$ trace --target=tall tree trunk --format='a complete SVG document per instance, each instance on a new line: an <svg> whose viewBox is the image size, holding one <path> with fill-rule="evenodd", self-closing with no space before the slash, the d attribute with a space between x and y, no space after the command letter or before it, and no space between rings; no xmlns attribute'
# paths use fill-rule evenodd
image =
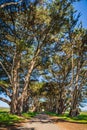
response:
<svg viewBox="0 0 87 130"><path fill-rule="evenodd" d="M76 82L75 87L73 93L71 105L70 111L69 115L72 117L77 116L79 113L78 102L79 104L79 89L78 91L79 87L79 84L78 86L79 80L80 66L80 62L78 62L77 69Z"/></svg>
<svg viewBox="0 0 87 130"><path fill-rule="evenodd" d="M13 61L13 64L11 74L12 78L12 82L11 87L12 85L12 92L13 90L11 100L10 112L13 114L20 114L19 111L22 103L22 99L21 97L21 101L20 103L18 99L19 95L20 84L19 77L19 71L21 58L21 54L18 52L17 51L16 49Z"/></svg>

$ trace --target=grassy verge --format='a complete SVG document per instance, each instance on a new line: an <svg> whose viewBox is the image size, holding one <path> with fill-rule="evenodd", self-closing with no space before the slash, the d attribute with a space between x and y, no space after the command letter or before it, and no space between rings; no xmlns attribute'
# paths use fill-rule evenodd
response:
<svg viewBox="0 0 87 130"><path fill-rule="evenodd" d="M52 116L57 116L58 118L59 119L65 121L73 122L78 123L80 123L87 124L87 112L81 112L80 115L79 115L76 117L69 117L68 113L62 114L64 115L60 115L53 113L48 112L46 113Z"/></svg>
<svg viewBox="0 0 87 130"><path fill-rule="evenodd" d="M16 123L22 122L26 119L30 119L30 118L35 116L37 113L27 112L29 113L23 113L21 117L17 116L18 115L13 115L9 113L9 109L7 108L0 108L0 125L11 126L9 125L14 125Z"/></svg>
<svg viewBox="0 0 87 130"><path fill-rule="evenodd" d="M17 122L17 123L21 121L22 119L19 117L15 115L13 115L8 112L4 111L0 111L0 124L2 125L6 125L7 126L12 125Z"/></svg>

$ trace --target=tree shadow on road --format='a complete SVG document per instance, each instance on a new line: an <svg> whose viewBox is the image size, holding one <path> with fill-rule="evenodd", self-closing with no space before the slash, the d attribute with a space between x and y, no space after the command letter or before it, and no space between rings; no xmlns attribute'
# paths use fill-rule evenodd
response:
<svg viewBox="0 0 87 130"><path fill-rule="evenodd" d="M0 128L0 130L34 130L36 129L32 127L32 128L20 127L18 127L14 126L14 127L2 128Z"/></svg>
<svg viewBox="0 0 87 130"><path fill-rule="evenodd" d="M39 114L37 115L28 122L33 123L38 122L45 123L53 123L49 116L45 114Z"/></svg>

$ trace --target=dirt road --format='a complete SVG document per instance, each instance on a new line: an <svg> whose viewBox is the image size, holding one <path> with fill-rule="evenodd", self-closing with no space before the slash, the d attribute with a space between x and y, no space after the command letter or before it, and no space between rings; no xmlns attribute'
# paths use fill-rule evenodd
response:
<svg viewBox="0 0 87 130"><path fill-rule="evenodd" d="M39 114L36 117L33 118L30 121L24 124L24 126L21 128L21 130L24 130L24 128L26 128L25 130L28 130L29 129L29 130L60 130L57 125L54 124L51 120L50 117L47 115L46 114ZM29 128L27 129L27 128ZM20 129L20 128L19 129Z"/></svg>

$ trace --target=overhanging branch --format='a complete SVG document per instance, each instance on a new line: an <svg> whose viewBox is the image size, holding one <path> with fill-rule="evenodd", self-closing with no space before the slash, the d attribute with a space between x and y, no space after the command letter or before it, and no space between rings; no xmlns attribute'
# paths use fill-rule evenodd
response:
<svg viewBox="0 0 87 130"><path fill-rule="evenodd" d="M5 99L1 97L0 96L0 100L8 104L9 105L12 103L6 99Z"/></svg>
<svg viewBox="0 0 87 130"><path fill-rule="evenodd" d="M0 62L1 65L3 69L6 73L10 81L11 84L11 77L9 73L6 69L2 62Z"/></svg>
<svg viewBox="0 0 87 130"><path fill-rule="evenodd" d="M8 61L6 58L6 54L5 56L4 54L0 52L0 54L3 58L5 62L6 67L11 66L13 65L9 62Z"/></svg>
<svg viewBox="0 0 87 130"><path fill-rule="evenodd" d="M0 82L0 86L6 93L10 98L12 96L10 92L9 91L6 86L1 83Z"/></svg>

